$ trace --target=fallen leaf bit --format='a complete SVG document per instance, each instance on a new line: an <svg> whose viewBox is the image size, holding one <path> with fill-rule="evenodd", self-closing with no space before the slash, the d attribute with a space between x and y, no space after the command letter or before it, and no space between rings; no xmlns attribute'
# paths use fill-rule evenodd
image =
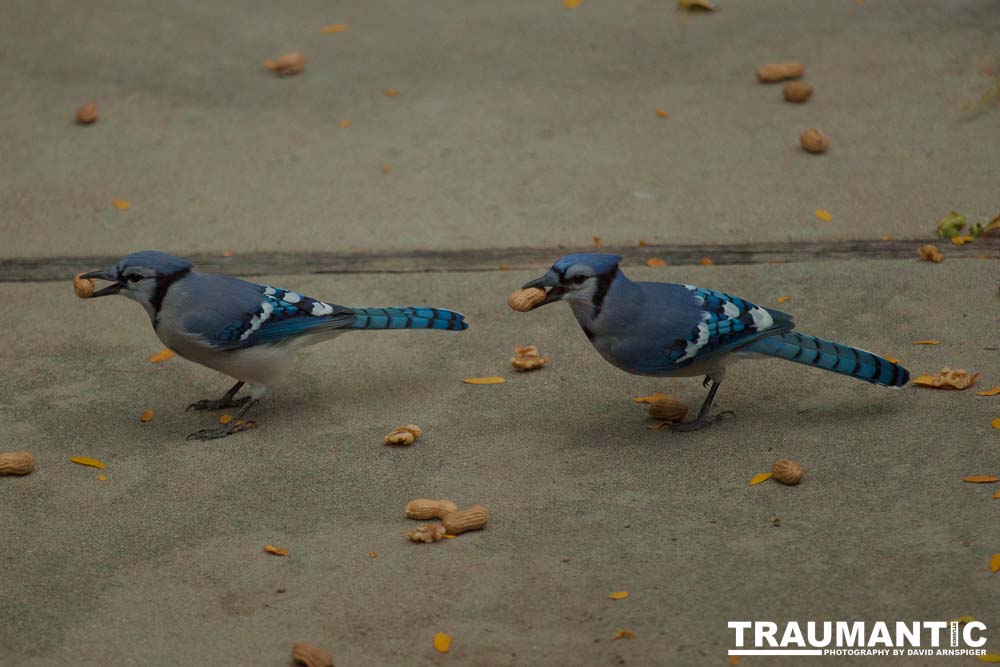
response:
<svg viewBox="0 0 1000 667"><path fill-rule="evenodd" d="M176 355L170 348L165 348L150 357L149 361L153 363L160 363L171 359Z"/></svg>
<svg viewBox="0 0 1000 667"><path fill-rule="evenodd" d="M71 457L70 461L80 465L92 467L99 469L104 469L106 464L96 459L89 457L78 456L76 457Z"/></svg>
<svg viewBox="0 0 1000 667"><path fill-rule="evenodd" d="M489 376L485 377L464 378L463 382L468 384L479 385L488 385L505 383L506 381L503 377L495 376Z"/></svg>
<svg viewBox="0 0 1000 667"><path fill-rule="evenodd" d="M447 653L451 647L452 641L452 637L445 633L438 632L434 635L433 642L433 646L439 653Z"/></svg>
<svg viewBox="0 0 1000 667"><path fill-rule="evenodd" d="M303 55L298 52L292 52L283 55L275 60L271 60L265 61L264 66L275 73L280 76L290 76L299 74L304 70L305 60Z"/></svg>

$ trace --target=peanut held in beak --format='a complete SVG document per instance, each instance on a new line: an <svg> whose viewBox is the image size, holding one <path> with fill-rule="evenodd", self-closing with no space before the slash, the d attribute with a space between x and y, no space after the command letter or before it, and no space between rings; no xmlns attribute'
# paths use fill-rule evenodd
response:
<svg viewBox="0 0 1000 667"><path fill-rule="evenodd" d="M73 283L75 292L77 297L83 299L90 298L94 291L94 281L91 279L87 279L80 277L84 274L78 274L74 279Z"/></svg>
<svg viewBox="0 0 1000 667"><path fill-rule="evenodd" d="M545 298L546 294L545 290L538 288L519 289L511 294L508 299L508 304L510 308L518 312L526 312L531 310L542 302Z"/></svg>

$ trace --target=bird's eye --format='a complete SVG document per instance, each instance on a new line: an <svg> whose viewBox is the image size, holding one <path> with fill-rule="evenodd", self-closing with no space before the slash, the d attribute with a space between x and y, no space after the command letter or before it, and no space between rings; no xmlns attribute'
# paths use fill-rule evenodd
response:
<svg viewBox="0 0 1000 667"><path fill-rule="evenodd" d="M578 285L583 283L587 280L587 276L581 275L577 275L579 276L574 276L571 280L571 282Z"/></svg>
<svg viewBox="0 0 1000 667"><path fill-rule="evenodd" d="M133 282L134 283L140 281L142 278L142 276L138 274L131 274L125 277L129 282Z"/></svg>

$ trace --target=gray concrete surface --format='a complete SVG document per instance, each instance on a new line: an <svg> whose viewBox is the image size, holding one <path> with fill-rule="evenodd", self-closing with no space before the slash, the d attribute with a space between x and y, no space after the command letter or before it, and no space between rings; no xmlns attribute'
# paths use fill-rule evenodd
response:
<svg viewBox="0 0 1000 667"><path fill-rule="evenodd" d="M474 275L366 277L269 276L268 281L334 300L452 305L468 314L473 327L466 333L359 333L308 351L295 378L280 384L257 412L259 430L211 443L185 443L183 434L209 423L210 416L183 411L186 402L222 392L222 378L178 359L153 367L146 358L160 347L137 305L121 300L77 301L65 284L7 285L13 303L44 303L7 324L0 335L0 441L37 452L38 472L24 479L0 479L4 595L0 597L0 663L24 665L74 664L281 665L293 641L304 639L330 647L340 665L437 664L500 665L725 664L729 619L947 619L969 613L994 628L1000 619L996 585L985 564L1000 542L991 487L961 483L962 475L996 471L998 399L915 388L887 390L777 360L736 366L720 392L719 406L738 415L709 430L683 435L648 430L633 396L664 389L695 405L703 395L697 380L658 381L625 375L601 361L562 305L519 316L503 306L506 293L530 274L497 272ZM768 304L785 293L801 329L899 357L915 374L950 365L984 372L981 385L998 384L995 315L995 286L983 281L983 262L924 263L888 261L633 270L635 276L712 285ZM488 506L494 517L485 531L432 545L410 545L402 506L412 497L447 497ZM746 483L781 456L801 460L808 473L800 487ZM553 360L543 371L520 375L506 368L511 347L535 343ZM387 448L380 438L405 421L423 425L426 436L408 449ZM89 454L107 462L107 482L67 459ZM430 647L437 630L454 635L453 651L442 657ZM504 386L469 386L461 378L485 374L507 376ZM285 559L261 552L268 542L290 549ZM943 340L938 347L914 347L909 341L931 337ZM64 313L73 326L52 327L52 311ZM610 640L619 628L637 632L634 640ZM743 664L788 664L786 659L746 659ZM629 590L626 601L606 599L613 590ZM157 414L148 425L137 420L147 407Z"/></svg>
<svg viewBox="0 0 1000 667"><path fill-rule="evenodd" d="M983 69L1000 70L996 46L1000 9L994 0L935 2L860 2L729 1L715 15L679 17L670 1L588 2L566 11L558 0L509 2L422 2L182 3L112 0L83 3L12 0L0 7L0 127L2 219L5 256L124 253L140 245L178 251L444 248L588 243L594 234L612 243L863 238L924 236L939 216L957 207L976 220L995 216L1000 115L995 107L967 119L961 106L995 82ZM756 84L756 65L788 59L802 60L817 93L808 105L785 104L779 87ZM303 51L309 62L303 75L279 80L261 67L262 60L290 50ZM798 149L798 133L814 125L829 134L832 149L820 158ZM102 119L89 129L73 126L73 108L91 99L98 103ZM346 34L320 34L322 25L348 22ZM830 224L812 217L819 207L833 212ZM132 202L129 212L111 207L113 197ZM389 86L402 92L395 100L381 94ZM658 106L671 112L668 120L655 117Z"/></svg>
<svg viewBox="0 0 1000 667"><path fill-rule="evenodd" d="M345 304L433 304L462 310L473 324L468 333L359 333L308 351L294 377L276 387L255 414L262 428L218 442L188 443L183 435L212 423L212 416L183 411L189 401L220 395L228 381L179 359L154 367L146 359L161 347L137 305L120 300L78 301L67 283L0 284L0 450L31 449L39 468L27 478L0 478L0 665L287 665L290 644L304 639L329 648L339 665L726 665L730 620L945 620L969 613L987 624L991 651L1000 652L1000 580L986 566L1000 545L992 487L961 483L962 475L998 472L1000 399L914 388L887 390L779 361L737 365L720 391L719 407L738 414L708 430L684 435L650 431L633 396L663 389L696 406L704 394L697 380L658 381L625 375L602 362L561 305L520 316L506 309L505 296L537 271L454 272L454 265L406 275L268 275L272 283ZM995 82L1000 5L993 0L816 2L722 0L714 16L678 16L671 2L507 2L178 3L11 0L0 5L0 259L63 256L103 256L150 248L201 254L280 252L285 262L304 251L471 251L580 246L598 234L606 243L723 244L931 237L936 218L953 208L978 221L998 214L1000 108L965 115L961 106ZM982 372L980 386L1000 385L997 279L997 248L978 244L934 266L906 258L628 270L633 277L697 283L771 305L784 294L801 330L897 357L917 375L947 365ZM422 496L485 504L494 516L487 530L430 546L407 543L404 502ZM804 107L784 103L779 88L754 82L758 63L802 59L817 95ZM746 483L781 456L801 460L808 475L800 487ZM546 370L520 376L507 368L511 347L534 342L553 360ZM262 60L295 48L309 59L303 76L278 80L261 68ZM384 433L406 421L425 427L425 437L406 450L381 445ZM800 130L822 127L833 146L822 158L798 150ZM73 125L73 108L96 100L102 117L92 128ZM108 480L67 460L77 454L103 459ZM455 636L450 654L440 656L430 644L438 630ZM463 376L506 375L504 386L469 386ZM751 658L742 665L788 665L788 659ZM262 553L264 543L288 548L286 559ZM319 28L342 21L349 32L324 36ZM894 664L962 664L932 657ZM620 628L636 631L636 639L611 641ZM832 211L832 223L814 219L817 207Z"/></svg>

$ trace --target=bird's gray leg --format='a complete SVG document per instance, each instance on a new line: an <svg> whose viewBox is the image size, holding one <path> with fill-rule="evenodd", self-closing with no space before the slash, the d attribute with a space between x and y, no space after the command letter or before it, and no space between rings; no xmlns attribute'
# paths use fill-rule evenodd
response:
<svg viewBox="0 0 1000 667"><path fill-rule="evenodd" d="M242 422L242 418L259 400L251 397L246 397L242 407L232 419L224 425L200 430L187 436L186 440L208 440L222 438L235 433L251 429L256 427L256 422L252 421Z"/></svg>
<svg viewBox="0 0 1000 667"><path fill-rule="evenodd" d="M185 409L189 410L192 409L201 411L204 410L218 410L238 407L245 404L250 400L249 395L235 401L234 398L244 384L244 381L239 381L232 387L231 387L221 399L204 399L191 404Z"/></svg>
<svg viewBox="0 0 1000 667"><path fill-rule="evenodd" d="M716 393L721 385L721 380L711 378L707 375L703 384L704 385L711 383L711 387L704 401L699 410L698 416L694 420L686 422L681 422L672 426L671 430L681 432L695 431L728 415L733 415L733 411L724 411L712 417L708 417L707 414L713 403Z"/></svg>

